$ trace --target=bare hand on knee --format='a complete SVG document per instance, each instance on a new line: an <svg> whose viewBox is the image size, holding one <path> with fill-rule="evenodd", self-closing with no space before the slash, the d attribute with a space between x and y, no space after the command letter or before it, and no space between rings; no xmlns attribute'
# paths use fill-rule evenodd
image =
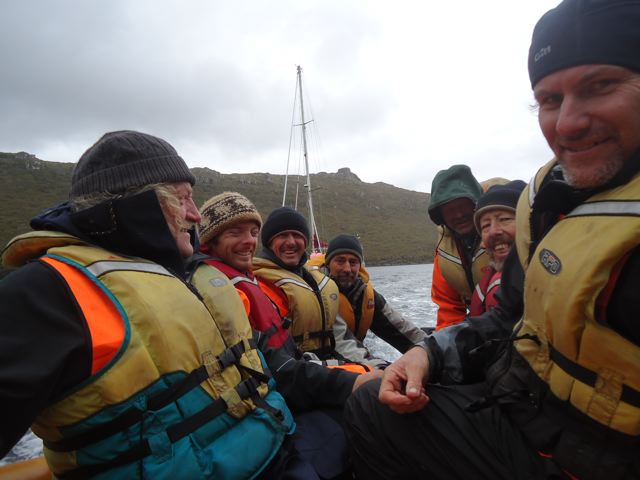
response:
<svg viewBox="0 0 640 480"><path fill-rule="evenodd" d="M415 347L406 352L403 356L385 369L379 392L379 398L380 402L387 405L397 413L411 413L422 409L428 403L429 399L425 392L424 385L428 378L429 364L427 351L420 347Z"/></svg>

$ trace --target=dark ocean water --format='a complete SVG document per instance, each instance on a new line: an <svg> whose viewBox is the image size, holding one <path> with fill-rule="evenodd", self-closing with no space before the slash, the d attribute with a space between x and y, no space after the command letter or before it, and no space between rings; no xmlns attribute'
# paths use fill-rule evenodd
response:
<svg viewBox="0 0 640 480"><path fill-rule="evenodd" d="M376 290L384 296L391 307L403 314L406 319L410 320L420 327L434 326L437 308L430 300L430 294L432 274L432 264L422 265L368 267L370 278ZM5 458L0 459L0 465L42 455L42 442L29 431ZM398 351L379 339L370 332L365 339L365 344L376 357L392 360L397 359L400 355Z"/></svg>

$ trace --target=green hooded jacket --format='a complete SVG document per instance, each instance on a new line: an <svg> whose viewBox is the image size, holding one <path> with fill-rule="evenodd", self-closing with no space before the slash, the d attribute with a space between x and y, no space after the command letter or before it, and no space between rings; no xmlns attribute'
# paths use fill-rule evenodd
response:
<svg viewBox="0 0 640 480"><path fill-rule="evenodd" d="M430 203L428 208L428 212L431 219L435 224L440 225L444 224L440 211L440 206L452 200L459 198L468 198L475 204L482 193L482 187L473 175L470 168L465 165L454 165L447 169L439 171L434 178L432 183Z"/></svg>

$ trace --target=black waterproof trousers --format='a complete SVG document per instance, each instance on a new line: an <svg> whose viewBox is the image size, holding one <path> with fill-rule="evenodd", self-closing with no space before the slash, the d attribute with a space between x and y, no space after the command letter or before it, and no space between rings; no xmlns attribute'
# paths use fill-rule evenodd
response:
<svg viewBox="0 0 640 480"><path fill-rule="evenodd" d="M357 478L365 480L458 479L533 479L566 478L553 462L546 460L528 446L522 435L496 405L472 413L465 409L470 403L481 398L485 391L485 385L426 386L430 401L423 410L410 414L396 414L378 400L379 381L371 381L359 388L350 398L346 405L345 416L347 435L351 444L353 460Z"/></svg>

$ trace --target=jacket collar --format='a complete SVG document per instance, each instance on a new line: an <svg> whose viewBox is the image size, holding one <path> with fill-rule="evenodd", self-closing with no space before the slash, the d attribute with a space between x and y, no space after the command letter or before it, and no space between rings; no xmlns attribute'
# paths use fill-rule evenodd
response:
<svg viewBox="0 0 640 480"><path fill-rule="evenodd" d="M181 256L168 226L156 195L152 189L134 196L110 200L78 212L72 212L68 201L60 204L39 214L31 220L31 227L37 230L53 230L71 234L89 243L121 255L145 258L163 266L181 278L185 278L185 261ZM192 234L192 244L198 243L195 230Z"/></svg>

